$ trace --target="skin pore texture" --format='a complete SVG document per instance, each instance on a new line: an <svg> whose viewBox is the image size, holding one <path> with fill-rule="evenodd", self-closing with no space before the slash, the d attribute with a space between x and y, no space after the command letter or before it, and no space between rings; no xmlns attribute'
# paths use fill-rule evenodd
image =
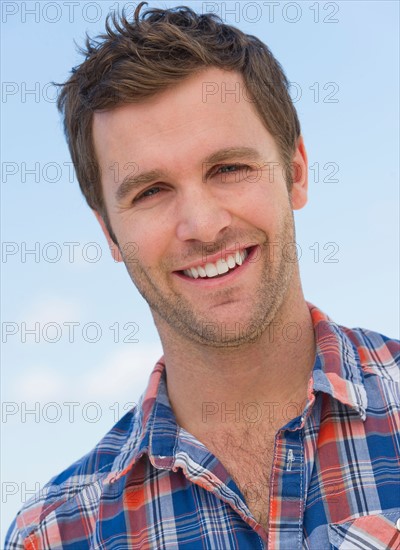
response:
<svg viewBox="0 0 400 550"><path fill-rule="evenodd" d="M237 101L234 94L203 96L204 82L216 83L218 90L233 90L238 82L245 87L240 74L215 68L207 68L144 102L119 106L111 111L95 112L93 123L94 144L102 175L102 188L110 222L119 244L118 260L124 262L134 283L149 305L163 345L169 398L179 424L211 448L217 435L220 441L232 436L251 449L250 434L262 434L267 442L289 418L280 412L288 402L304 403L307 387L315 356L314 335L309 311L302 292L297 261L292 251L295 236L292 210L303 208L307 199L307 157L301 136L293 157L296 167L292 189L288 192L278 148L246 93ZM249 254L242 265L219 277L191 277L184 273L188 268L227 259L229 252L244 251ZM221 417L222 404L228 410L250 403L278 403L274 415L264 414L255 425L242 415ZM205 403L217 404L219 414L209 414L204 421ZM115 247L99 214L94 212L111 246ZM233 150L215 160L209 156L227 149ZM295 327L298 338L291 337L287 327ZM136 243L134 257L128 253L130 243ZM125 193L118 198L117 191L123 182ZM292 418L300 413L293 407ZM116 177L115 162L119 169Z"/></svg>

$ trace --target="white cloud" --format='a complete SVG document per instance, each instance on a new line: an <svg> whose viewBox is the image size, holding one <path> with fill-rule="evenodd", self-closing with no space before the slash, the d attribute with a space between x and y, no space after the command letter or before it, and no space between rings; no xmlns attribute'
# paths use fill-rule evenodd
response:
<svg viewBox="0 0 400 550"><path fill-rule="evenodd" d="M150 374L153 369L156 362L162 355L161 345L157 342L156 344L131 348L132 347L121 348L111 355L106 358L104 362L97 367L83 373L79 383L81 390L85 393L81 397L88 401L93 400L105 400L110 401L121 400L132 401L136 402L146 387Z"/></svg>
<svg viewBox="0 0 400 550"><path fill-rule="evenodd" d="M56 401L61 399L66 386L68 383L66 378L63 374L51 367L45 365L31 366L24 371L23 375L18 377L15 381L13 395L18 396L18 400L22 402L41 402Z"/></svg>
<svg viewBox="0 0 400 550"><path fill-rule="evenodd" d="M70 299L67 300L58 296L49 297L48 295L44 297L37 297L25 310L21 316L21 318L26 324L26 326L34 326L35 322L41 323L42 325L51 322L61 324L64 322L74 321L78 321L81 319L82 309L79 303Z"/></svg>
<svg viewBox="0 0 400 550"><path fill-rule="evenodd" d="M154 344L131 348L119 349L105 358L104 362L87 370L82 370L79 376L69 374L65 371L50 365L26 365L20 374L11 381L11 396L18 396L19 401L36 401L43 402L52 401L75 400L81 403L93 401L112 403L116 401L136 402L146 387L151 372L156 362L163 355L161 346L158 342Z"/></svg>

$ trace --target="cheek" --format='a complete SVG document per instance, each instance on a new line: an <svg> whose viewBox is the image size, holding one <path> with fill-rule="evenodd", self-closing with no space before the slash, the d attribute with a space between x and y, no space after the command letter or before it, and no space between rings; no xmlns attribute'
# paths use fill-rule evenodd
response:
<svg viewBox="0 0 400 550"><path fill-rule="evenodd" d="M120 236L120 243L123 253L127 251L132 255L134 251L136 261L142 265L150 267L158 262L162 258L166 251L171 240L172 230L167 228L165 221L155 214L152 216L130 217L130 219L125 219L123 224L119 224Z"/></svg>
<svg viewBox="0 0 400 550"><path fill-rule="evenodd" d="M263 181L252 184L247 184L245 188L226 201L227 206L235 216L257 227L262 228L270 227L272 229L279 219L282 208L282 197L271 187L275 184Z"/></svg>

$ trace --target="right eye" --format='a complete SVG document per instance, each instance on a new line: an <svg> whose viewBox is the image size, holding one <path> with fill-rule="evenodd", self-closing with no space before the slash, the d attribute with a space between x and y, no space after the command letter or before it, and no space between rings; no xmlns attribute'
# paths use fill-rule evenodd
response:
<svg viewBox="0 0 400 550"><path fill-rule="evenodd" d="M133 203L152 197L157 194L162 190L160 186L154 186L149 188L142 192L133 199Z"/></svg>

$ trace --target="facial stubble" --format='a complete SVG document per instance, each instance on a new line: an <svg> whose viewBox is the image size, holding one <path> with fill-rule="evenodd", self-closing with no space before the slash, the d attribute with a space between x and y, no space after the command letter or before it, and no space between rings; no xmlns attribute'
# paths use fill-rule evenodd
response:
<svg viewBox="0 0 400 550"><path fill-rule="evenodd" d="M288 208L283 217L279 234L271 241L263 231L259 230L251 234L251 239L240 242L259 242L260 254L256 261L262 261L261 273L256 290L252 293L251 302L246 307L247 317L244 324L242 312L238 311L238 319L216 322L213 312L206 313L198 311L189 299L175 291L162 289L156 282L158 276L152 276L152 270L144 267L137 257L133 263L121 253L129 274L140 293L147 302L153 314L155 313L179 336L203 345L216 348L231 347L252 343L269 328L286 297L292 279L297 258L289 257L287 250L295 241L294 223L292 210ZM217 300L224 296L228 302L232 294L232 289L228 287L215 294Z"/></svg>

